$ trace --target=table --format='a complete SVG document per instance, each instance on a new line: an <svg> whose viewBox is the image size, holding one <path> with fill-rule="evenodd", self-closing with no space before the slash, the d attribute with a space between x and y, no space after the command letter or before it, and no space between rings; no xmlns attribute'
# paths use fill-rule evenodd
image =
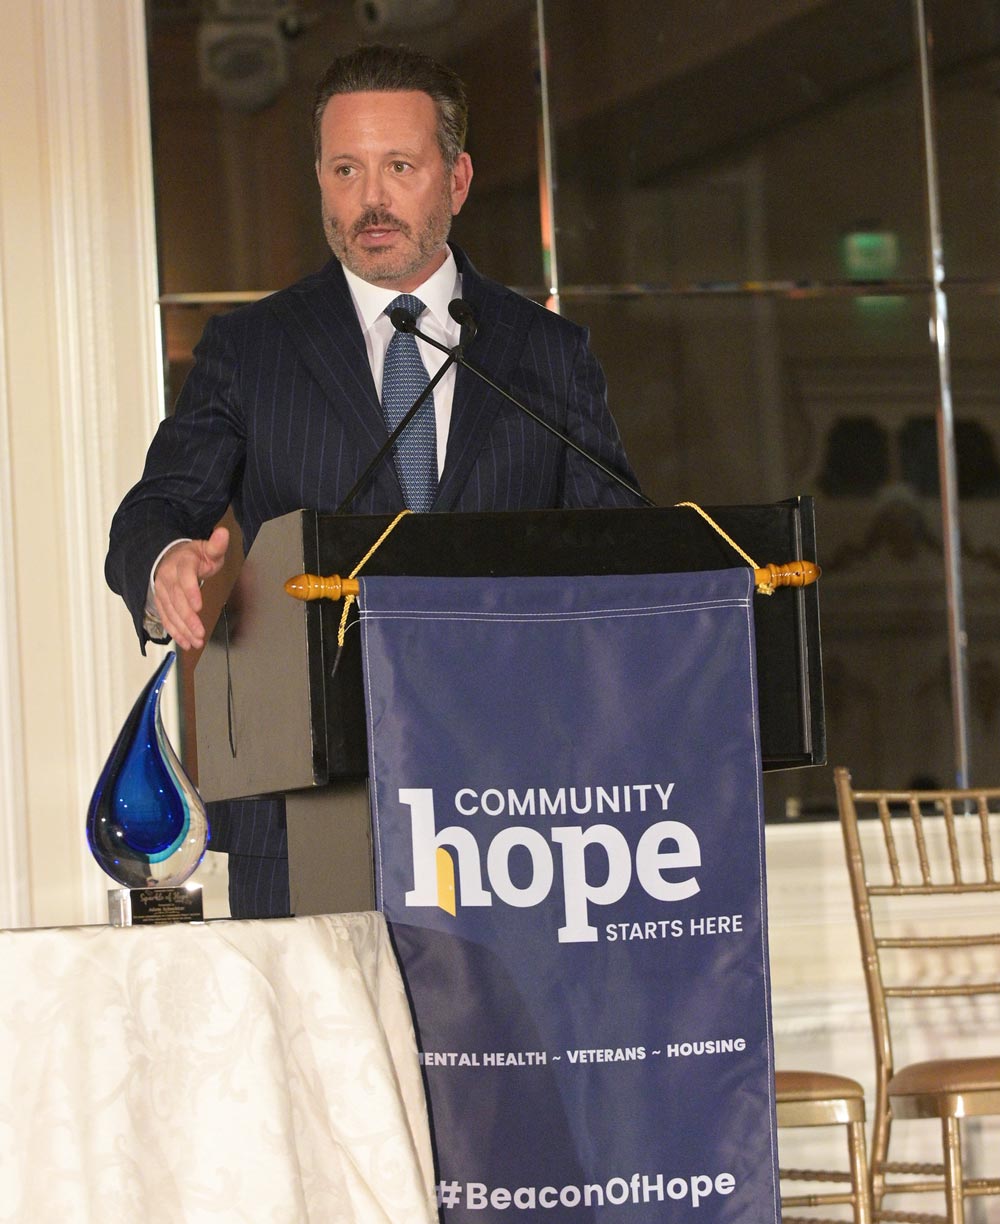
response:
<svg viewBox="0 0 1000 1224"><path fill-rule="evenodd" d="M265 921L225 921L157 927L44 929L0 932L0 1221L32 1224L138 1220L156 1224L421 1224L436 1221L430 1136L410 1014L383 917L376 913Z"/></svg>

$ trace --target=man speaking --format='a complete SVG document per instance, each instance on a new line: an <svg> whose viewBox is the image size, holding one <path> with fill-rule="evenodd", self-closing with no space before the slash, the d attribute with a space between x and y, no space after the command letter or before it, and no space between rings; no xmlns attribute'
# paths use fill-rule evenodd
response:
<svg viewBox="0 0 1000 1224"><path fill-rule="evenodd" d="M231 503L248 551L263 522L301 508L334 513L445 358L444 352L395 329L389 312L403 310L416 318L420 332L450 349L464 336L448 305L462 298L476 323L475 362L492 380L634 487L636 483L606 402L606 381L584 330L479 274L462 250L447 243L450 225L469 195L474 169L464 146L468 111L464 88L456 74L407 47L363 46L333 62L318 84L313 113L313 133L324 229L334 258L320 271L259 302L209 320L173 415L161 424L150 446L142 478L124 498L112 522L105 576L130 609L141 642L173 640L181 650L204 645L200 584L220 570L230 541L218 522ZM639 500L465 369L451 365L400 436L390 459L378 465L345 510L354 513L497 511L635 505ZM211 806L212 848L229 853L231 911L235 917L278 916L289 913L287 847L282 799L236 801Z"/></svg>

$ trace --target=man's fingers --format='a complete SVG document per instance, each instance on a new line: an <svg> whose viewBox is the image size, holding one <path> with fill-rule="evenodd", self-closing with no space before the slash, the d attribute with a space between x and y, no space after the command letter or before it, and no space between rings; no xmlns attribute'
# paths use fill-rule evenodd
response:
<svg viewBox="0 0 1000 1224"><path fill-rule="evenodd" d="M211 567L210 572L202 572L201 577L208 577L219 571L224 563L229 543L229 530L220 526L215 528L208 540L203 543L203 558Z"/></svg>
<svg viewBox="0 0 1000 1224"><path fill-rule="evenodd" d="M198 609L194 607L183 588L176 584L166 585L161 590L158 585L156 592L156 603L159 616L165 630L180 648L187 649L204 645L204 628L198 613ZM200 609L200 596L195 586L195 592Z"/></svg>
<svg viewBox="0 0 1000 1224"><path fill-rule="evenodd" d="M199 614L203 606L201 583L218 572L223 566L229 543L229 531L218 526L207 540L183 541L168 551L157 566L153 587L157 611L164 629L181 649L200 648L205 641L205 630Z"/></svg>
<svg viewBox="0 0 1000 1224"><path fill-rule="evenodd" d="M179 544L164 556L157 569L154 579L154 595L158 613L164 629L182 650L204 644L204 627L198 614L202 606L200 587L200 570L204 564L203 557L204 542L189 541Z"/></svg>

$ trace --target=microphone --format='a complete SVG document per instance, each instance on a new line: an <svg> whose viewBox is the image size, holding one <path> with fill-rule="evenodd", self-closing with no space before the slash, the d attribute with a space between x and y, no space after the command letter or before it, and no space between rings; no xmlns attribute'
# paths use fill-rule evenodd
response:
<svg viewBox="0 0 1000 1224"><path fill-rule="evenodd" d="M392 309L389 316L394 329L400 332L405 333L413 334L417 332L416 321L416 316L410 311L403 307L397 306Z"/></svg>
<svg viewBox="0 0 1000 1224"><path fill-rule="evenodd" d="M642 493L617 472L569 436L498 385L482 370L464 357L464 348L474 337L478 329L471 305L463 299L458 298L449 303L449 314L461 327L460 343L451 349L419 330L414 315L402 308L396 308L389 314L394 326L401 330L410 332L420 339L448 355L439 375L453 362L466 369L511 403L520 411L546 430L647 506L654 507L656 503Z"/></svg>
<svg viewBox="0 0 1000 1224"><path fill-rule="evenodd" d="M464 299L458 298L451 301L448 308L452 319L459 323L461 328L459 346L463 351L475 337L477 330L477 326L472 308Z"/></svg>

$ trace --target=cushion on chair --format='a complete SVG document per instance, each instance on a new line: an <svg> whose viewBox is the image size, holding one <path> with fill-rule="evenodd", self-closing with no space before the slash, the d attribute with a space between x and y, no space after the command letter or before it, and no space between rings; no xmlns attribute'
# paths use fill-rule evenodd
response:
<svg viewBox="0 0 1000 1224"><path fill-rule="evenodd" d="M1000 1091L1000 1058L978 1058L935 1060L911 1064L905 1067L892 1077L888 1086L889 1097L917 1094L950 1093L985 1091Z"/></svg>
<svg viewBox="0 0 1000 1224"><path fill-rule="evenodd" d="M788 1100L825 1100L830 1098L863 1099L863 1090L861 1085L853 1079L833 1074L809 1071L790 1070L775 1072L776 1100L780 1102Z"/></svg>

